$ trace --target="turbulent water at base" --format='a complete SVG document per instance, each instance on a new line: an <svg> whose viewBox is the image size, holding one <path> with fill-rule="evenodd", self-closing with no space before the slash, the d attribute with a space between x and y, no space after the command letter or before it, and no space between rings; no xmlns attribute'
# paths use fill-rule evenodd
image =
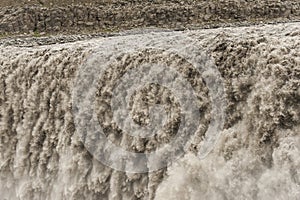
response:
<svg viewBox="0 0 300 200"><path fill-rule="evenodd" d="M117 171L102 164L87 151L77 135L72 108L72 94L76 72L88 56L97 48L107 48L100 43L105 40L113 41L116 37L91 39L71 43L23 47L1 44L0 50L0 199L146 199L214 199L218 200L223 199L283 199L295 200L300 199L300 30L300 23L288 23L284 24L251 27L216 29L161 33L160 32L121 36L124 40L132 38L159 43L168 35L177 34L191 38L201 44L201 48L211 55L224 81L227 101L225 125L211 153L202 160L197 157L198 137L191 137L190 142L197 147L187 149L184 156L166 168L150 173L136 174ZM136 147L136 141L130 141L122 134L118 137L110 137L117 143L125 140L127 147Z"/></svg>

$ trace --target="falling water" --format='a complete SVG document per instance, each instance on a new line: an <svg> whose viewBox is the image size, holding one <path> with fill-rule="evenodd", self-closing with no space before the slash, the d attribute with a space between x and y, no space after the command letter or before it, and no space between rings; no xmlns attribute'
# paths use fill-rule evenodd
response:
<svg viewBox="0 0 300 200"><path fill-rule="evenodd" d="M22 45L10 45L3 40L0 47L0 139L0 199L156 199L300 199L300 31L300 23L288 23L284 24L251 27L199 30L169 33L158 32L105 38L97 38L65 44L41 45L30 44L30 39ZM89 56L97 49L109 50L111 55L115 53L112 47L102 46L103 42L118 40L145 41L145 44L158 43L173 35L190 38L199 43L201 48L211 56L224 81L227 104L225 109L226 115L225 123L213 148L209 155L202 159L197 155L201 142L201 135L192 135L182 157L166 167L153 172L143 173L131 173L118 171L104 165L88 151L76 132L72 107L72 95L76 74ZM146 151L148 143L138 140L134 140L112 128L108 132L108 136L114 143L138 152ZM210 109L207 93L203 92L202 102L206 111ZM171 137L171 134L151 142L155 146ZM205 130L211 116L207 115L201 127ZM97 109L107 109L104 104L98 104ZM157 94L162 95L168 90L159 89ZM120 71L126 66L126 58L121 66ZM127 61L136 62L129 56ZM205 90L205 86L201 86L200 90ZM104 124L107 119L100 119ZM107 116L102 113L99 118ZM178 60L178 66L183 64Z"/></svg>

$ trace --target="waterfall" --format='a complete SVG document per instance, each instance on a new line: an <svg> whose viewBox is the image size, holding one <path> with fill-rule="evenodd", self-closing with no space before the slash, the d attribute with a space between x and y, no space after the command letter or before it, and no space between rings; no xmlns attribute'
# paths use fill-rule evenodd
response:
<svg viewBox="0 0 300 200"><path fill-rule="evenodd" d="M16 39L2 39L0 45L0 199L175 199L300 199L300 193L300 22L284 24L168 32L153 32L107 37L88 38L81 41L58 44L43 44L43 38L29 39L20 44ZM162 74L161 80L171 82L162 86L151 82L159 79L150 79L148 84L131 93L126 88L126 83L143 79L137 79L140 73L151 74L145 71L126 73L131 70L145 65L145 70L153 69L153 63L160 67L171 67L180 73L187 81L182 84L191 83L187 90L170 88L178 76L158 69L155 73L155 78ZM156 131L150 138L139 138L135 135L126 134L127 128L134 128L125 123L123 127L112 120L120 119L113 112L113 107L125 102L131 109L127 113L138 127L145 127L153 120L163 121L161 129ZM195 122L194 118L180 117L190 106L184 107L176 95L189 96L188 90L192 90L197 98L195 105L199 111L199 126L189 129ZM93 128L86 128L94 116L101 127L109 144L118 146L133 154L104 153L111 145L101 143L103 136L89 134ZM73 95L84 98L90 93L76 88L91 83L95 84L95 101L90 104L77 105ZM181 149L168 144L180 128L184 121L183 132L188 132ZM164 158L165 150L153 160L147 154L165 146L181 153L176 159L171 156ZM148 163L129 162L126 158L132 159L141 154ZM166 120L157 119L155 114L162 111L167 112ZM202 147L208 144L210 151L202 158L200 153ZM121 80L122 76L126 77L115 94L111 88L118 88L116 82ZM224 111L224 123L218 124L218 114ZM217 71L220 82L208 79ZM196 64L202 65L204 71L198 71L192 67ZM218 103L219 88L221 88L223 104ZM87 71L92 62L97 71ZM151 111L150 106L158 104L163 105ZM217 128L207 132L212 123ZM127 101L122 94L131 94ZM87 112L88 107L92 107L93 114ZM213 70L209 72L207 66L214 66ZM154 170L145 171L137 169L151 169L154 165ZM86 78L87 83L77 77ZM81 76L82 70L88 73ZM124 112L118 107L120 115ZM136 170L144 173L133 173ZM151 119L151 112L155 115Z"/></svg>

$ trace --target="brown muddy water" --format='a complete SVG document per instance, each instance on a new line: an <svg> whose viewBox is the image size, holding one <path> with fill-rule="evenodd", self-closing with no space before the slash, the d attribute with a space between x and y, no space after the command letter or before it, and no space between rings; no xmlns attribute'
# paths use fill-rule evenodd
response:
<svg viewBox="0 0 300 200"><path fill-rule="evenodd" d="M300 23L286 23L284 24L174 32L151 32L103 38L99 37L75 42L62 42L62 44L42 44L48 38L24 39L20 41L1 40L0 52L0 199L154 199L276 199L300 200L300 27ZM180 105L172 93L185 94L183 90L173 90L153 84L149 84L137 91L130 101L131 115L136 124L143 126L149 122L149 105L162 104L167 113L171 113L167 124L150 139L129 135L114 123L111 103L113 87L129 69L155 62L172 67L181 73L192 86L198 99L196 104L201 110L199 130L190 134L183 149L183 155L166 166L145 173L134 173L126 171L126 167L118 170L105 165L96 153L88 148L90 140L88 133L82 139L76 120L77 107L74 103L74 92L77 86L84 83L76 82L79 72L84 71L90 57L95 54L100 56L105 55L110 62L107 74L98 80L96 99L93 109L108 139L112 143L132 152L144 153L153 151L168 143L174 137L175 127L185 119L179 117ZM214 105L210 98L211 91L201 72L196 72L189 68L193 63L186 62L189 57L198 57L203 53L208 56L222 81L223 89L224 104L220 105L224 114L224 122L220 128L209 133L218 135L212 143L210 154L200 158L199 153L207 135L208 126L215 121ZM169 49L175 48L174 44L183 44L176 49L177 54L167 53ZM96 66L100 69L107 65L100 60ZM185 121L185 126L190 126L194 119ZM139 166L133 163L132 170ZM137 48L139 53L130 50ZM116 153L114 162L119 159ZM89 93L81 91L83 96ZM116 98L121 101L123 96Z"/></svg>

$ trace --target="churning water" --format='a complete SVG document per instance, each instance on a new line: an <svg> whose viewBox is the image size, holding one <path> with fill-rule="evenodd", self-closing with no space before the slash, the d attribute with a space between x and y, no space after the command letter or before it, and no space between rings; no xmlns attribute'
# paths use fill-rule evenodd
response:
<svg viewBox="0 0 300 200"><path fill-rule="evenodd" d="M91 39L72 43L45 45L39 45L31 47L2 44L0 50L0 199L185 199L300 199L300 23L283 24L254 27L215 29L179 32L160 32ZM93 116L102 128L107 141L126 150L130 155L110 150L107 144L102 144L103 135L89 134L94 127L86 128L93 120ZM183 124L184 144L179 148L168 144ZM184 106L183 96L188 97L192 89L195 96L195 109L200 112L196 116L194 110L188 111L189 106ZM175 151L180 155L175 159L170 153L166 158L163 150L154 160L144 155L165 147L169 147L165 152ZM76 98L87 98L90 83L95 83L93 101L88 97L85 103L77 105ZM180 73L186 82L177 81L177 75L160 69L169 66ZM205 67L210 66L213 70L196 71L195 65L199 64L195 58L199 58ZM137 79L139 74L148 75L153 63L158 66L152 77ZM94 68L88 68L91 55L97 55L100 59L93 62ZM201 148L206 145L210 146L208 155L201 156ZM144 65L144 71L134 71L128 75L127 71ZM165 118L155 118L157 112L166 112ZM148 130L150 137L139 137ZM130 109L126 113L121 105L127 105ZM181 88L187 83L192 86L185 90ZM146 161L139 163L135 156L143 154L139 161ZM155 122L153 128L146 129L151 122ZM127 83L138 90L127 89ZM149 81L144 85L133 85L144 81ZM182 116L181 113L191 114L190 118ZM129 134L133 125L136 134ZM107 69L104 71L86 71L95 69ZM206 77L218 78L215 82ZM214 129L210 129L211 125L219 125ZM137 127L145 127L140 132ZM120 117L115 117L114 110ZM119 88L116 93L113 88Z"/></svg>

